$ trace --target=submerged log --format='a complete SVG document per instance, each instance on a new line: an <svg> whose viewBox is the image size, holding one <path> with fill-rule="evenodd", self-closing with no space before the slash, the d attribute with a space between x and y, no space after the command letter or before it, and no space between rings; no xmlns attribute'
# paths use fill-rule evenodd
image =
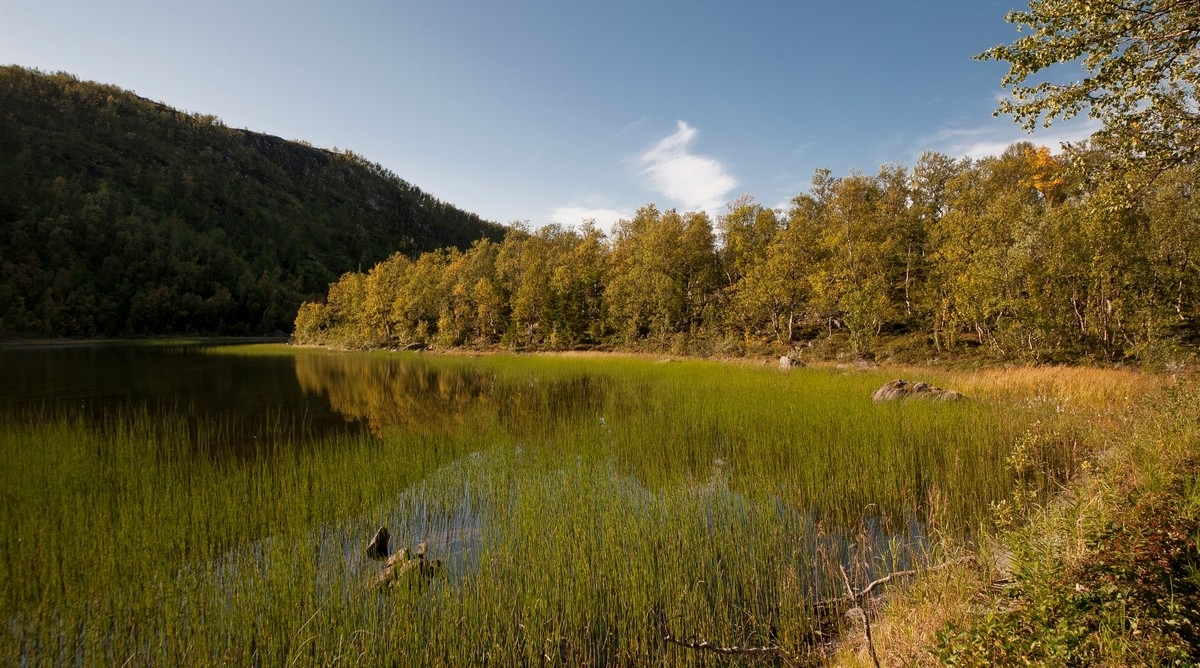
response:
<svg viewBox="0 0 1200 668"><path fill-rule="evenodd" d="M952 390L943 389L921 381L913 382L902 379L897 379L886 383L872 394L872 399L877 402L916 398L937 401L954 401L967 399L964 395Z"/></svg>

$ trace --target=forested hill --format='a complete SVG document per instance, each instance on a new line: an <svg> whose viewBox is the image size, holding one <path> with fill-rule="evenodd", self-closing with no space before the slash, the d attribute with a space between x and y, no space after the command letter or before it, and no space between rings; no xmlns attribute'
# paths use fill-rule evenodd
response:
<svg viewBox="0 0 1200 668"><path fill-rule="evenodd" d="M213 116L182 112L114 87L17 67L0 67L0 336L107 336L173 334L261 334L290 330L299 304L322 295L343 272L364 269L397 252L413 255L448 246L465 248L478 238L502 239L505 228L453 207L353 153L326 150L264 134L228 128Z"/></svg>

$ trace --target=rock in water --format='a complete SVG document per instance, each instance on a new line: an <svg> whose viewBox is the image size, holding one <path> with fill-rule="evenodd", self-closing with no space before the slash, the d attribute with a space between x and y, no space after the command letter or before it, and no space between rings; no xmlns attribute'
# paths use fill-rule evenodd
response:
<svg viewBox="0 0 1200 668"><path fill-rule="evenodd" d="M902 379L898 379L886 383L872 394L872 399L877 402L914 398L927 399L937 401L949 401L964 400L965 396L955 391L943 389L921 381L913 382Z"/></svg>
<svg viewBox="0 0 1200 668"><path fill-rule="evenodd" d="M444 574L444 568L441 560L427 560L425 543L421 543L414 554L406 548L401 548L388 559L383 569L371 582L372 589L417 592L422 591L431 580Z"/></svg>
<svg viewBox="0 0 1200 668"><path fill-rule="evenodd" d="M388 558L389 551L388 547L389 533L385 527L380 527L368 545L366 552L368 558L375 560L382 561Z"/></svg>

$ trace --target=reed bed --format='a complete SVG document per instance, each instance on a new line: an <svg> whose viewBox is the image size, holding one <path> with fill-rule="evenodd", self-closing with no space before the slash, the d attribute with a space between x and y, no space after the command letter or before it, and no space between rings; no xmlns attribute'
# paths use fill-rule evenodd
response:
<svg viewBox="0 0 1200 668"><path fill-rule="evenodd" d="M969 540L995 501L1011 495L1014 482L1006 458L1044 408L1028 402L872 404L868 395L888 376L796 370L789 373L718 363L504 356L475 359L292 351L305 391L324 393L338 410L371 426L366 434L333 436L316 445L264 440L258 457L198 456L196 445L222 429L144 410L118 411L99 425L69 412L29 409L0 423L0 512L1 662L6 664L207 665L710 665L717 657L663 642L664 635L736 646L777 646L800 658L826 641L842 619L818 604L845 594L840 571L845 566L857 584L935 558L946 542ZM379 592L369 585L381 566L364 558L365 542L379 524L390 527L394 548L425 545L444 566L436 575Z"/></svg>

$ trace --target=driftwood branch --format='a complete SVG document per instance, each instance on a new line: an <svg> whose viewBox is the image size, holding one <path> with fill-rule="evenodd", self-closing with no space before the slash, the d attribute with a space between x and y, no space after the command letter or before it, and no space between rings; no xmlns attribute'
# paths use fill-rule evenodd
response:
<svg viewBox="0 0 1200 668"><path fill-rule="evenodd" d="M689 649L700 651L706 651L722 655L773 656L777 656L788 668L798 668L799 664L792 655L782 648L777 646L745 647L716 645L704 640L686 639L680 639L673 636L669 632L665 632L662 640Z"/></svg>
<svg viewBox="0 0 1200 668"><path fill-rule="evenodd" d="M848 602L855 606L862 614L865 637L869 653L875 667L880 668L880 663L874 646L870 616L864 606L873 590L895 579L940 570L955 565L971 561L975 558L969 555L958 559L945 562L931 567L894 572L871 582L857 592L853 587L844 566L839 566L847 593L845 597L823 602L817 605L829 605L841 602Z"/></svg>
<svg viewBox="0 0 1200 668"><path fill-rule="evenodd" d="M678 638L671 633L663 611L659 608L655 612L663 641L694 651L704 651L727 656L775 656L789 668L799 668L799 663L794 656L779 646L759 646L755 647L723 646L693 636L688 638ZM815 607L825 607L848 603L857 606L860 599L865 599L876 589L896 579L939 570L974 560L971 555L925 568L893 572L869 583L859 591L854 591L844 567L840 568L848 594L843 597L816 602ZM869 651L874 664L877 668L881 665L874 649L869 617L863 609L864 625Z"/></svg>
<svg viewBox="0 0 1200 668"><path fill-rule="evenodd" d="M890 582L895 579L933 572L974 560L974 556L965 556L960 558L941 563L933 566L917 569L893 572L886 576L876 579L868 584L861 590L857 592L850 591L847 595L838 598L821 600L815 603L814 607L828 608L847 603L856 603L859 599L864 598L872 593L874 589Z"/></svg>
<svg viewBox="0 0 1200 668"><path fill-rule="evenodd" d="M869 652L875 668L880 668L880 663L874 647L869 616L868 612L864 608L859 608L862 612L865 634ZM862 592L855 592L851 584L847 573L844 566L839 565L845 586L850 598L856 601L865 594Z"/></svg>
<svg viewBox="0 0 1200 668"><path fill-rule="evenodd" d="M664 641L688 649L698 651L704 651L727 656L777 656L781 662L789 668L799 668L798 662L789 652L778 646L743 647L718 645L695 637L679 638L671 633L665 613L660 607L656 606L652 613Z"/></svg>
<svg viewBox="0 0 1200 668"><path fill-rule="evenodd" d="M974 561L974 556L969 555L924 568L894 572L888 575L875 580L858 592L858 597L864 597L870 594L875 587L885 584L896 578L911 576L921 573L927 573L937 571L952 566Z"/></svg>

